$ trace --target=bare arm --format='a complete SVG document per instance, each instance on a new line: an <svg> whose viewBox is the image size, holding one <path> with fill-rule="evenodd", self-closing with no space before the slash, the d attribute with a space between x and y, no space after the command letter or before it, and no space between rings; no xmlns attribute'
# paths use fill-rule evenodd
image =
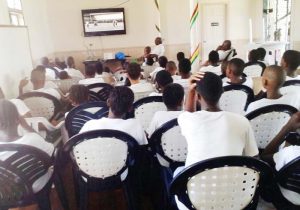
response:
<svg viewBox="0 0 300 210"><path fill-rule="evenodd" d="M185 105L185 110L189 112L195 112L196 110L197 95L196 90L196 83L202 79L204 75L204 73L197 73L193 75L192 75L189 80L189 89Z"/></svg>

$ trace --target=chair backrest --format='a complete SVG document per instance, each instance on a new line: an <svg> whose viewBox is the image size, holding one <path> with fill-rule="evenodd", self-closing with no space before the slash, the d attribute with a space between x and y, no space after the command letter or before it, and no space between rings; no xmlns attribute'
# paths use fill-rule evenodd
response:
<svg viewBox="0 0 300 210"><path fill-rule="evenodd" d="M242 85L229 85L225 87L224 88L224 92L221 97L219 103L220 107L222 110L244 115L247 108L249 104L253 101L254 95L253 90L250 88L246 86Z"/></svg>
<svg viewBox="0 0 300 210"><path fill-rule="evenodd" d="M290 119L291 115L297 112L297 109L291 106L287 105L281 105L283 104L279 105L271 105L260 108L246 115L246 116L250 122L255 135L255 138L257 142L257 144L260 149L264 149L270 142L279 132L282 128L288 121Z"/></svg>
<svg viewBox="0 0 300 210"><path fill-rule="evenodd" d="M152 118L157 111L166 111L167 109L165 105L161 96L153 96L149 97L143 98L137 101L133 104L133 108L134 108L132 117L136 118L141 124L144 130L147 130L151 122Z"/></svg>
<svg viewBox="0 0 300 210"><path fill-rule="evenodd" d="M44 117L48 120L51 121L58 113L61 109L61 104L59 100L53 96L46 93L38 92L29 92L19 96L19 99L23 100L26 105L30 110L32 117Z"/></svg>
<svg viewBox="0 0 300 210"><path fill-rule="evenodd" d="M98 102L90 102L79 106L72 109L68 114L65 120L65 125L68 132L69 137L71 137L79 133L79 132L83 126L86 122L95 119L99 119L108 115L108 108L106 103L104 102L96 101Z"/></svg>
<svg viewBox="0 0 300 210"><path fill-rule="evenodd" d="M94 179L106 179L115 178L121 180L120 176L124 171L128 169L128 166L132 165L134 162L135 151L138 145L135 139L129 135L123 132L114 130L95 130L76 135L69 140L64 146L64 152L67 152L71 158L74 165L81 176L85 177L88 181Z"/></svg>
<svg viewBox="0 0 300 210"><path fill-rule="evenodd" d="M245 67L243 72L249 77L261 77L263 71L263 67L261 67L261 66L257 64L258 65L253 65L247 66Z"/></svg>
<svg viewBox="0 0 300 210"><path fill-rule="evenodd" d="M282 168L280 169L276 175L276 179L279 184L284 188L300 194L300 184L299 180L300 174L300 155L299 157L290 162Z"/></svg>
<svg viewBox="0 0 300 210"><path fill-rule="evenodd" d="M147 97L154 91L152 90L153 91L138 92L134 92L134 101L138 101L139 100Z"/></svg>
<svg viewBox="0 0 300 210"><path fill-rule="evenodd" d="M70 78L72 79L58 80L52 80L52 82L54 82L59 88L63 94L64 94L68 93L72 85L78 84L78 83L80 79L81 78Z"/></svg>
<svg viewBox="0 0 300 210"><path fill-rule="evenodd" d="M258 199L258 192L259 188L272 174L270 167L265 163L257 159L248 157L236 156L230 156L226 157L222 157L214 158L199 162L187 168L175 177L171 185L171 193L177 195L179 200L189 209L227 209L225 210L234 209L254 209Z"/></svg>
<svg viewBox="0 0 300 210"><path fill-rule="evenodd" d="M109 95L113 88L114 87L106 83L95 83L97 84L88 85L87 87L89 90L90 101L102 101L106 102L109 97Z"/></svg>
<svg viewBox="0 0 300 210"><path fill-rule="evenodd" d="M300 80L288 80L290 81L286 81L283 86L280 90L281 94L285 95L285 94L293 92L298 92L299 94L300 88Z"/></svg>
<svg viewBox="0 0 300 210"><path fill-rule="evenodd" d="M187 153L187 144L186 140L184 136L182 136L180 126L179 128L177 118L166 123L159 128L153 133L149 142L153 150L156 154L161 165L165 167L170 167L172 170L176 168L181 165L184 165L186 159Z"/></svg>
<svg viewBox="0 0 300 210"><path fill-rule="evenodd" d="M34 203L36 200L33 190L33 183L47 173L49 168L53 165L50 157L44 152L34 147L29 146L25 145L13 144L1 144L0 149L0 208L6 208L24 206Z"/></svg>

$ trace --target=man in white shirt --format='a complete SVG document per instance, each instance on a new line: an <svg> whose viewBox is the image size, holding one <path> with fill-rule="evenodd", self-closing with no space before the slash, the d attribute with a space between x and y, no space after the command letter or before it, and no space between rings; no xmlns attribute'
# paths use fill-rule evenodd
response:
<svg viewBox="0 0 300 210"><path fill-rule="evenodd" d="M67 57L66 61L67 67L68 68L64 69L68 74L69 76L73 78L73 77L81 79L84 79L84 75L79 70L75 69L75 62L73 57L72 56L68 56L70 57Z"/></svg>
<svg viewBox="0 0 300 210"><path fill-rule="evenodd" d="M281 67L285 70L287 75L286 80L300 80L300 76L297 74L297 70L300 64L300 53L299 51L291 50L287 50L283 55L281 62Z"/></svg>
<svg viewBox="0 0 300 210"><path fill-rule="evenodd" d="M158 72L166 69L166 64L167 66L168 61L167 57L163 56L160 56L158 59L159 67L155 68L153 72L150 73L150 75L153 81L155 80L156 76L156 75Z"/></svg>
<svg viewBox="0 0 300 210"><path fill-rule="evenodd" d="M115 87L110 94L107 104L109 108L109 113L108 118L104 118L97 120L92 120L87 122L82 128L80 132L81 133L88 131L100 129L109 129L118 130L127 133L137 140L139 145L145 145L148 143L143 129L139 122L135 119L131 119L125 120L124 119L126 115L132 108L133 103L134 99L134 94L129 88L125 87Z"/></svg>
<svg viewBox="0 0 300 210"><path fill-rule="evenodd" d="M220 75L222 74L221 69L221 65L217 64L219 63L219 55L217 51L211 51L209 54L209 58L207 63L202 67L201 67L200 71L203 72L210 72L214 73L218 75Z"/></svg>
<svg viewBox="0 0 300 210"><path fill-rule="evenodd" d="M87 65L85 71L85 79L80 80L79 83L79 84L86 85L86 86L98 83L104 83L104 82L103 78L98 77L94 77L96 76L96 69L95 65L90 64L92 65Z"/></svg>
<svg viewBox="0 0 300 210"><path fill-rule="evenodd" d="M248 108L247 109L247 113L251 112L259 108L275 104L284 104L293 106L297 109L299 110L300 108L300 94L295 92L288 93L284 95L280 94L280 89L284 83L286 75L284 70L281 67L273 65L268 67L267 67L264 72L262 78L262 84L264 88L266 91L267 97L256 101L249 104Z"/></svg>
<svg viewBox="0 0 300 210"><path fill-rule="evenodd" d="M225 40L222 45L218 46L219 47L215 50L218 52L219 56L219 61L228 60L229 60L229 54L233 52L231 51L235 50L231 48L231 41L229 40Z"/></svg>
<svg viewBox="0 0 300 210"><path fill-rule="evenodd" d="M41 63L43 67L44 65L46 72L46 80L54 80L58 78L59 74L59 69L55 68L50 65L50 62L48 58L47 57L43 57L42 59L41 57Z"/></svg>
<svg viewBox="0 0 300 210"><path fill-rule="evenodd" d="M161 37L156 37L155 41L155 45L157 45L151 50L151 54L156 56L157 57L163 56L165 52L165 49L163 43L162 45L162 41Z"/></svg>
<svg viewBox="0 0 300 210"><path fill-rule="evenodd" d="M191 75L191 64L190 60L185 58L185 59L180 60L178 65L179 73L179 74L181 77L180 79L174 80L174 83L180 84L184 89L187 94L189 84L188 81Z"/></svg>
<svg viewBox="0 0 300 210"><path fill-rule="evenodd" d="M176 119L183 111L182 112L184 97L184 90L182 86L178 84L169 84L164 88L163 93L163 101L167 108L167 111L159 111L154 114L154 115L147 131L147 132L150 138L154 131L170 120Z"/></svg>
<svg viewBox="0 0 300 210"><path fill-rule="evenodd" d="M173 83L173 79L170 73L164 70L157 73L155 83L155 87L156 91L151 93L149 96L162 96L162 92L163 93L165 87L170 84Z"/></svg>

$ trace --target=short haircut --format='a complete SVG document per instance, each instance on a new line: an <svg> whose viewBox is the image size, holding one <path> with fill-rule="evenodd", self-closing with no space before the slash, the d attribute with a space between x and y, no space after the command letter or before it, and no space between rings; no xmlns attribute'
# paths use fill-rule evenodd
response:
<svg viewBox="0 0 300 210"><path fill-rule="evenodd" d="M223 43L228 46L229 50L230 49L232 44L230 40L225 40Z"/></svg>
<svg viewBox="0 0 300 210"><path fill-rule="evenodd" d="M298 70L296 69L299 67L300 63L300 53L299 51L291 50L287 50L283 55L282 59L284 60L287 65L288 69L292 71Z"/></svg>
<svg viewBox="0 0 300 210"><path fill-rule="evenodd" d="M97 62L95 65L96 69L96 73L100 75L103 73L103 64L101 62Z"/></svg>
<svg viewBox="0 0 300 210"><path fill-rule="evenodd" d="M127 73L130 79L134 80L138 80L141 76L141 72L142 72L140 65L136 63L130 63L127 68Z"/></svg>
<svg viewBox="0 0 300 210"><path fill-rule="evenodd" d="M212 50L209 54L209 61L214 64L219 62L219 53L218 52L213 50L213 52Z"/></svg>
<svg viewBox="0 0 300 210"><path fill-rule="evenodd" d="M179 70L180 73L189 74L191 71L191 61L188 59L186 58L180 61L179 62L178 66Z"/></svg>
<svg viewBox="0 0 300 210"><path fill-rule="evenodd" d="M39 66L36 67L36 68L32 70L31 75L31 82L34 83L40 81L44 81L46 78L46 73L43 67Z"/></svg>
<svg viewBox="0 0 300 210"><path fill-rule="evenodd" d="M69 91L69 97L72 102L78 104L82 104L88 102L89 98L89 90L86 86L77 84L76 85L72 85Z"/></svg>
<svg viewBox="0 0 300 210"><path fill-rule="evenodd" d="M146 53L151 53L151 47L150 46L146 46L144 49L144 51L148 52Z"/></svg>
<svg viewBox="0 0 300 210"><path fill-rule="evenodd" d="M177 55L177 60L180 61L184 59L185 59L185 55L184 52L178 52Z"/></svg>
<svg viewBox="0 0 300 210"><path fill-rule="evenodd" d="M18 121L19 117L19 113L18 113L17 109L13 103L8 100L2 99L0 99L0 130L5 131L7 131L15 126Z"/></svg>
<svg viewBox="0 0 300 210"><path fill-rule="evenodd" d="M41 60L41 64L45 66L48 66L50 62L49 61L48 57L42 57Z"/></svg>
<svg viewBox="0 0 300 210"><path fill-rule="evenodd" d="M60 73L59 71L59 76L58 76L60 80L70 79L69 78L69 76L67 71L61 71Z"/></svg>
<svg viewBox="0 0 300 210"><path fill-rule="evenodd" d="M254 49L255 50L251 50L249 53L248 58L249 62L257 62L260 58L260 56L259 51Z"/></svg>
<svg viewBox="0 0 300 210"><path fill-rule="evenodd" d="M286 77L286 73L282 67L275 65L271 65L266 68L263 74L263 78L264 77L269 80L273 82L276 86L278 89L283 86L284 82L285 84Z"/></svg>
<svg viewBox="0 0 300 210"><path fill-rule="evenodd" d="M86 66L85 71L85 75L90 77L94 77L96 73L96 68L94 64L90 64Z"/></svg>
<svg viewBox="0 0 300 210"><path fill-rule="evenodd" d="M75 61L73 57L72 56L69 56L68 58L67 56L66 63L69 68L74 68L75 66Z"/></svg>
<svg viewBox="0 0 300 210"><path fill-rule="evenodd" d="M259 60L264 60L267 52L266 51L264 48L260 47L261 48L257 48L257 52L259 53Z"/></svg>
<svg viewBox="0 0 300 210"><path fill-rule="evenodd" d="M110 108L112 112L114 115L119 117L129 112L132 107L134 100L134 95L133 91L129 88L120 86L121 87L115 87L111 92L109 96Z"/></svg>
<svg viewBox="0 0 300 210"><path fill-rule="evenodd" d="M148 56L146 60L146 65L151 66L153 66L154 62L154 59L150 56Z"/></svg>
<svg viewBox="0 0 300 210"><path fill-rule="evenodd" d="M234 58L230 60L228 64L228 66L232 71L234 76L241 76L243 75L244 65L245 67L245 63L242 59L236 58Z"/></svg>
<svg viewBox="0 0 300 210"><path fill-rule="evenodd" d="M160 66L160 67L165 68L166 68L166 66L168 61L167 57L163 56L160 56L158 60L158 62Z"/></svg>
<svg viewBox="0 0 300 210"><path fill-rule="evenodd" d="M173 71L175 70L176 72L177 68L177 67L174 61L168 61L167 65L166 66L166 70L171 73L170 71L174 70Z"/></svg>
<svg viewBox="0 0 300 210"><path fill-rule="evenodd" d="M218 102L223 92L223 86L221 78L215 74L210 72L206 72L204 75L204 77L199 81L197 83L196 89L198 93L206 102L207 103L211 105L216 105Z"/></svg>
<svg viewBox="0 0 300 210"><path fill-rule="evenodd" d="M156 75L156 78L155 79L159 87L164 87L169 84L173 83L173 79L171 75L168 71L162 70L163 71L159 71Z"/></svg>
<svg viewBox="0 0 300 210"><path fill-rule="evenodd" d="M166 86L163 91L163 101L169 110L170 109L174 109L181 105L184 99L184 91L183 87L179 84L175 83L173 83Z"/></svg>

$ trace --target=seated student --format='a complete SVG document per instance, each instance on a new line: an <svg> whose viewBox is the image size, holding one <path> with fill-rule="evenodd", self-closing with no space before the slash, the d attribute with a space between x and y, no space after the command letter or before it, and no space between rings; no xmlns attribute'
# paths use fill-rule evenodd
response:
<svg viewBox="0 0 300 210"><path fill-rule="evenodd" d="M155 80L155 77L158 72L162 70L165 70L166 68L167 63L168 61L167 57L163 56L160 56L158 60L159 66L160 67L157 67L154 71L150 73L151 78L154 80Z"/></svg>
<svg viewBox="0 0 300 210"><path fill-rule="evenodd" d="M269 63L265 60L266 54L267 53L265 49L261 47L256 49L258 50L257 51L259 55L259 57L258 61L259 61L265 64L265 66L269 66Z"/></svg>
<svg viewBox="0 0 300 210"><path fill-rule="evenodd" d="M61 71L59 74L59 77L57 77L61 80L65 80L73 78L68 75L68 72L64 71Z"/></svg>
<svg viewBox="0 0 300 210"><path fill-rule="evenodd" d="M167 65L166 66L166 71L168 71L171 75L174 81L175 80L180 79L182 78L178 75L177 74L177 67L174 61L168 61Z"/></svg>
<svg viewBox="0 0 300 210"><path fill-rule="evenodd" d="M109 98L107 102L109 109L109 113L108 118L102 118L98 120L92 120L85 123L80 132L81 133L93 130L104 129L110 129L122 131L130 135L135 138L140 145L145 145L148 143L143 129L139 122L135 119L131 119L123 120L128 112L131 111L134 99L134 94L129 88L125 87L115 87L111 92Z"/></svg>
<svg viewBox="0 0 300 210"><path fill-rule="evenodd" d="M54 66L52 66L58 70L58 71L62 71L67 68L67 66L65 62L64 61L60 61L60 59L56 57L55 56L54 62Z"/></svg>
<svg viewBox="0 0 300 210"><path fill-rule="evenodd" d="M281 62L281 67L285 70L287 74L286 81L293 80L300 80L300 75L297 74L297 68L299 67L300 63L300 53L299 51L291 50L287 50L283 55Z"/></svg>
<svg viewBox="0 0 300 210"><path fill-rule="evenodd" d="M209 58L207 63L202 67L201 67L200 71L203 72L210 72L214 73L218 75L221 75L221 66L219 64L219 55L217 51L211 51L209 54Z"/></svg>
<svg viewBox="0 0 300 210"><path fill-rule="evenodd" d="M182 52L178 52L177 55L177 61L179 62L184 59L185 59L185 54Z"/></svg>
<svg viewBox="0 0 300 210"><path fill-rule="evenodd" d="M45 67L46 73L46 80L54 80L58 78L58 75L60 71L58 68L55 68L50 65L50 61L49 61L48 57L45 57L41 58L41 65Z"/></svg>
<svg viewBox="0 0 300 210"><path fill-rule="evenodd" d="M285 142L285 136L291 132L295 132L298 129L300 129L300 112L297 112L292 116L288 122L274 138L268 145L265 149L262 154L262 159L263 159L269 162L275 163L275 168L278 172L282 168L287 164L300 156L300 146L295 146L291 145L286 141L284 148L280 150L280 146ZM270 192L272 195L281 193L285 198L295 205L300 205L300 194L286 189L282 187L274 186L273 185L274 189ZM276 197L277 196L271 196ZM286 208L281 208L284 209Z"/></svg>
<svg viewBox="0 0 300 210"><path fill-rule="evenodd" d="M95 78L96 74L96 69L95 65L91 64L92 65L87 65L85 71L85 79L80 80L79 83L80 84L88 86L89 85L99 83L104 83L104 80L102 78L96 77Z"/></svg>
<svg viewBox="0 0 300 210"><path fill-rule="evenodd" d="M252 78L245 77L243 74L244 66L244 61L238 58L234 58L229 61L228 64L226 71L226 74L227 80L224 81L223 84L224 87L229 85L234 84L244 85L250 87L252 90L253 86L253 82Z"/></svg>
<svg viewBox="0 0 300 210"><path fill-rule="evenodd" d="M178 66L179 72L180 77L181 75L181 79L174 80L174 83L177 83L181 85L185 90L185 92L188 88L188 81L191 75L191 63L189 59L184 59L180 61Z"/></svg>
<svg viewBox="0 0 300 210"><path fill-rule="evenodd" d="M263 62L259 61L260 57L260 54L258 50L251 50L248 55L248 63L245 64L245 68L249 67L250 66L257 66L261 67L263 73L264 69L265 71L266 66Z"/></svg>
<svg viewBox="0 0 300 210"><path fill-rule="evenodd" d="M284 83L286 75L284 70L280 67L275 65L270 65L272 66L267 67L264 72L262 78L262 84L264 88L265 90L266 88L266 98L263 98L254 102L250 103L247 109L247 113L248 113L262 107L275 104L285 104L293 106L299 110L300 108L300 94L292 92L285 95L280 94L280 89Z"/></svg>
<svg viewBox="0 0 300 210"><path fill-rule="evenodd" d="M109 68L103 68L103 64L100 62L95 63L97 64L91 64L94 65L96 69L96 73L95 78L102 78L105 83L109 84L114 85L116 81L115 80L113 77L113 76L110 72Z"/></svg>
<svg viewBox="0 0 300 210"><path fill-rule="evenodd" d="M162 94L164 90L165 87L170 84L173 83L173 79L170 73L166 71L161 71L157 73L155 83L156 92L151 93L149 96L162 96Z"/></svg>
<svg viewBox="0 0 300 210"><path fill-rule="evenodd" d="M136 63L131 63L128 65L127 72L127 76L130 82L130 89L134 92L151 92L154 90L152 85L149 83L140 80L142 71L140 65Z"/></svg>
<svg viewBox="0 0 300 210"><path fill-rule="evenodd" d="M89 102L89 90L86 86L76 84L78 85L72 85L69 91L68 99L72 108L76 107ZM65 118L68 114L68 113L67 111L65 114Z"/></svg>
<svg viewBox="0 0 300 210"><path fill-rule="evenodd" d="M178 84L169 84L164 88L163 93L163 101L167 108L167 111L159 111L154 114L154 115L147 131L149 138L154 132L154 131L160 127L167 122L171 120L175 119L182 113L184 97L184 90L182 86Z"/></svg>
<svg viewBox="0 0 300 210"><path fill-rule="evenodd" d="M229 40L225 40L222 45L218 46L219 47L215 50L218 52L219 56L219 60L220 62L224 60L230 60L231 53L233 57L234 56L236 55L235 48L234 50L231 46L231 41Z"/></svg>
<svg viewBox="0 0 300 210"><path fill-rule="evenodd" d="M138 57L138 61L142 61L143 62L143 66L147 61L147 59L151 57L152 59L151 52L151 47L150 46L146 46L144 49L144 52L143 57L142 55L139 59Z"/></svg>
<svg viewBox="0 0 300 210"><path fill-rule="evenodd" d="M66 60L67 68L63 69L68 73L69 76L73 78L73 77L77 78L84 79L84 75L79 70L75 69L75 61L73 57L72 56L68 56Z"/></svg>

